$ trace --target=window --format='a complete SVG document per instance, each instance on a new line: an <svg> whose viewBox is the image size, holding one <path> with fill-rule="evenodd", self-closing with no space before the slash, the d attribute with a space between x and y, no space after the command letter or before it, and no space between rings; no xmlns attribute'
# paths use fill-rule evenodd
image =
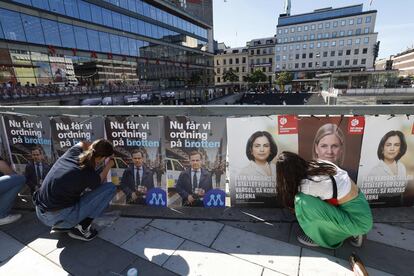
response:
<svg viewBox="0 0 414 276"><path fill-rule="evenodd" d="M233 63L233 59L231 58L229 58L229 64L232 65Z"/></svg>
<svg viewBox="0 0 414 276"><path fill-rule="evenodd" d="M260 49L257 49L256 52L257 55L260 55Z"/></svg>
<svg viewBox="0 0 414 276"><path fill-rule="evenodd" d="M353 59L353 65L357 65L358 63L358 59Z"/></svg>
<svg viewBox="0 0 414 276"><path fill-rule="evenodd" d="M333 27L336 28L338 25L338 21L334 21L333 23Z"/></svg>
<svg viewBox="0 0 414 276"><path fill-rule="evenodd" d="M220 60L217 59L216 61L216 65L220 65Z"/></svg>
<svg viewBox="0 0 414 276"><path fill-rule="evenodd" d="M362 24L362 18L358 18L357 20L357 24Z"/></svg>
<svg viewBox="0 0 414 276"><path fill-rule="evenodd" d="M309 53L309 58L313 58L313 53Z"/></svg>
<svg viewBox="0 0 414 276"><path fill-rule="evenodd" d="M301 32L302 31L302 27L300 26L297 27L297 32Z"/></svg>
<svg viewBox="0 0 414 276"><path fill-rule="evenodd" d="M304 35L303 38L304 41L306 41L308 37L306 36L308 35Z"/></svg>
<svg viewBox="0 0 414 276"><path fill-rule="evenodd" d="M315 30L316 29L316 25L314 24L311 25L311 30Z"/></svg>
<svg viewBox="0 0 414 276"><path fill-rule="evenodd" d="M105 52L110 53L111 51L110 41L109 34L104 32L99 32L99 37L101 48L102 51ZM62 37L62 44L63 42L63 35Z"/></svg>
<svg viewBox="0 0 414 276"><path fill-rule="evenodd" d="M330 28L330 22L326 22L325 24L325 28Z"/></svg>
<svg viewBox="0 0 414 276"><path fill-rule="evenodd" d="M235 58L235 64L239 64L239 58Z"/></svg>
<svg viewBox="0 0 414 276"><path fill-rule="evenodd" d="M351 25L354 25L354 19L349 19L349 23L347 24Z"/></svg>
<svg viewBox="0 0 414 276"><path fill-rule="evenodd" d="M303 53L302 55L302 59L306 59L306 53Z"/></svg>
<svg viewBox="0 0 414 276"><path fill-rule="evenodd" d="M365 65L366 63L366 59L364 58L365 59L361 59L361 64Z"/></svg>
<svg viewBox="0 0 414 276"><path fill-rule="evenodd" d="M320 58L320 52L317 52L315 56L317 57L315 58Z"/></svg>
<svg viewBox="0 0 414 276"><path fill-rule="evenodd" d="M302 63L301 66L301 68L305 68L306 67L306 63Z"/></svg>
<svg viewBox="0 0 414 276"><path fill-rule="evenodd" d="M23 26L20 17L18 13L2 9L0 9L0 24L2 25L4 33L6 39L13 40L22 41L26 41L26 37L25 36Z"/></svg>
<svg viewBox="0 0 414 276"><path fill-rule="evenodd" d="M297 36L297 40L296 38L297 41L301 41L301 36Z"/></svg>
<svg viewBox="0 0 414 276"><path fill-rule="evenodd" d="M323 27L323 23L319 23L318 25L318 29L322 29Z"/></svg>
<svg viewBox="0 0 414 276"><path fill-rule="evenodd" d="M315 35L313 34L310 35L310 40L314 40L315 39Z"/></svg>
<svg viewBox="0 0 414 276"><path fill-rule="evenodd" d="M369 42L369 37L365 37L364 40L364 44L368 44Z"/></svg>
<svg viewBox="0 0 414 276"><path fill-rule="evenodd" d="M112 16L111 11L110 11L106 9L102 9L103 24L106 26L112 27L113 25Z"/></svg>
<svg viewBox="0 0 414 276"><path fill-rule="evenodd" d="M32 43L43 44L45 43L42 29L39 18L23 14L21 14L21 18L23 23L24 30L26 34L27 41Z"/></svg>
<svg viewBox="0 0 414 276"><path fill-rule="evenodd" d="M331 56L330 54L331 57L335 56L335 51L331 51Z"/></svg>
<svg viewBox="0 0 414 276"><path fill-rule="evenodd" d="M46 0L32 0L32 2L33 6L41 9L49 10L49 8L48 1Z"/></svg>
<svg viewBox="0 0 414 276"><path fill-rule="evenodd" d="M282 30L280 28L278 31L278 34L282 34Z"/></svg>
<svg viewBox="0 0 414 276"><path fill-rule="evenodd" d="M288 34L288 29L286 29L288 28L284 29L284 33L287 34Z"/></svg>
<svg viewBox="0 0 414 276"><path fill-rule="evenodd" d="M325 46L323 47L328 47L329 46L329 42L328 41L324 41L323 45Z"/></svg>
<svg viewBox="0 0 414 276"><path fill-rule="evenodd" d="M290 45L289 48L290 51L293 51L294 46L292 45Z"/></svg>
<svg viewBox="0 0 414 276"><path fill-rule="evenodd" d="M129 18L128 16L123 15L121 16L122 24L122 29L125 31L130 32L131 30Z"/></svg>
<svg viewBox="0 0 414 276"><path fill-rule="evenodd" d="M268 70L268 72L272 72L272 67L269 67ZM269 75L269 77L270 77L270 76Z"/></svg>
<svg viewBox="0 0 414 276"><path fill-rule="evenodd" d="M238 74L239 70L239 67L236 67L236 71Z"/></svg>
<svg viewBox="0 0 414 276"><path fill-rule="evenodd" d="M324 34L324 38L329 38L330 33L328 32Z"/></svg>
<svg viewBox="0 0 414 276"><path fill-rule="evenodd" d="M283 51L287 51L287 46L283 46Z"/></svg>
<svg viewBox="0 0 414 276"><path fill-rule="evenodd" d="M308 31L309 28L308 25L305 25L304 27L304 31Z"/></svg>
<svg viewBox="0 0 414 276"><path fill-rule="evenodd" d="M345 35L345 31L341 30L343 31L340 31L339 37L340 35L341 37Z"/></svg>
<svg viewBox="0 0 414 276"><path fill-rule="evenodd" d="M339 43L340 46L344 46L344 40L340 40Z"/></svg>
<svg viewBox="0 0 414 276"><path fill-rule="evenodd" d="M337 37L337 32L336 31L332 33L332 37L335 38Z"/></svg>
<svg viewBox="0 0 414 276"><path fill-rule="evenodd" d="M341 26L345 26L346 24L346 20L341 20Z"/></svg>
<svg viewBox="0 0 414 276"><path fill-rule="evenodd" d="M366 23L371 23L371 16L367 16L365 22Z"/></svg>
<svg viewBox="0 0 414 276"><path fill-rule="evenodd" d="M307 48L307 44L303 44L303 49L306 49Z"/></svg>
<svg viewBox="0 0 414 276"><path fill-rule="evenodd" d="M87 50L89 50L88 41L87 36L86 29L82 27L74 26L74 31L76 44L78 49Z"/></svg>
<svg viewBox="0 0 414 276"><path fill-rule="evenodd" d="M291 42L295 41L295 37L293 36L291 37L290 38L290 42Z"/></svg>
<svg viewBox="0 0 414 276"><path fill-rule="evenodd" d="M272 63L272 58L268 58L268 62L271 63Z"/></svg>
<svg viewBox="0 0 414 276"><path fill-rule="evenodd" d="M64 6L66 13L66 15L72 17L79 18L79 13L77 4L76 0L64 0Z"/></svg>
<svg viewBox="0 0 414 276"><path fill-rule="evenodd" d="M350 55L351 54L351 50L346 50L346 55Z"/></svg>
<svg viewBox="0 0 414 276"><path fill-rule="evenodd" d="M367 52L368 48L363 48L362 54L367 54Z"/></svg>
<svg viewBox="0 0 414 276"><path fill-rule="evenodd" d="M61 43L59 29L57 22L49 20L43 19L42 18L41 22L44 34L46 34L45 37L45 43L49 45L52 45L61 46Z"/></svg>
<svg viewBox="0 0 414 276"><path fill-rule="evenodd" d="M322 33L318 33L317 35L317 39L322 39Z"/></svg>
<svg viewBox="0 0 414 276"><path fill-rule="evenodd" d="M347 41L347 45L352 45L352 39L348 39Z"/></svg>
<svg viewBox="0 0 414 276"><path fill-rule="evenodd" d="M220 83L221 82L221 78L219 77L217 77L217 83Z"/></svg>
<svg viewBox="0 0 414 276"><path fill-rule="evenodd" d="M334 65L334 61L330 61L330 64L329 64L332 68Z"/></svg>
<svg viewBox="0 0 414 276"><path fill-rule="evenodd" d="M345 60L345 65L348 66L350 65L350 60Z"/></svg>
<svg viewBox="0 0 414 276"><path fill-rule="evenodd" d="M242 72L245 72L245 67L242 67Z"/></svg>
<svg viewBox="0 0 414 276"><path fill-rule="evenodd" d="M296 47L297 50L301 49L300 48L300 44L297 44Z"/></svg>
<svg viewBox="0 0 414 276"><path fill-rule="evenodd" d="M321 47L321 43L319 42L317 42L317 48L320 48Z"/></svg>
<svg viewBox="0 0 414 276"><path fill-rule="evenodd" d="M354 49L354 55L358 55L359 53L359 49Z"/></svg>
<svg viewBox="0 0 414 276"><path fill-rule="evenodd" d="M101 51L100 46L100 44L99 35L97 31L89 29L87 29L87 32L89 44L89 49L95 51Z"/></svg>
<svg viewBox="0 0 414 276"><path fill-rule="evenodd" d="M245 64L246 62L246 57L243 57L242 59L242 63Z"/></svg>
<svg viewBox="0 0 414 276"><path fill-rule="evenodd" d="M357 29L356 30L355 34L358 35L362 34L361 33L361 29L359 28Z"/></svg>
<svg viewBox="0 0 414 276"><path fill-rule="evenodd" d="M254 55L254 50L251 50L251 55Z"/></svg>
<svg viewBox="0 0 414 276"><path fill-rule="evenodd" d="M57 0L49 0L50 10L51 11L56 13L63 14L64 16L65 12L64 7L61 2L63 1Z"/></svg>
<svg viewBox="0 0 414 276"><path fill-rule="evenodd" d="M331 44L332 47L335 47L336 45L336 41L332 41Z"/></svg>
<svg viewBox="0 0 414 276"><path fill-rule="evenodd" d="M121 52L119 42L119 37L116 35L110 34L110 41L112 52L113 53L120 54Z"/></svg>
<svg viewBox="0 0 414 276"><path fill-rule="evenodd" d="M356 45L360 44L360 38L358 38L355 40L355 44L358 44Z"/></svg>
<svg viewBox="0 0 414 276"><path fill-rule="evenodd" d="M313 67L312 66L312 62L309 62L308 65L309 68Z"/></svg>
<svg viewBox="0 0 414 276"><path fill-rule="evenodd" d="M122 29L122 24L121 15L115 12L112 12L112 16L113 26L114 27L118 29Z"/></svg>
<svg viewBox="0 0 414 276"><path fill-rule="evenodd" d="M225 59L223 59L223 65L226 65L227 64L227 60Z"/></svg>
<svg viewBox="0 0 414 276"><path fill-rule="evenodd" d="M338 50L338 56L343 56L343 50Z"/></svg>
<svg viewBox="0 0 414 276"><path fill-rule="evenodd" d="M76 44L74 32L73 27L72 25L61 23L59 23L59 30L61 37L62 45L64 45L64 47L72 48L76 48L77 47ZM110 52L110 51L111 50L107 51Z"/></svg>
<svg viewBox="0 0 414 276"><path fill-rule="evenodd" d="M295 63L295 68L299 68L299 63Z"/></svg>
<svg viewBox="0 0 414 276"><path fill-rule="evenodd" d="M322 67L326 67L327 66L327 62L325 61L323 61L322 66Z"/></svg>
<svg viewBox="0 0 414 276"><path fill-rule="evenodd" d="M323 53L323 57L327 57L328 56L328 52L326 51L324 52Z"/></svg>
<svg viewBox="0 0 414 276"><path fill-rule="evenodd" d="M353 30L348 30L348 36L354 35L353 34Z"/></svg>
<svg viewBox="0 0 414 276"><path fill-rule="evenodd" d="M298 60L300 56L299 54L296 54L295 57L296 60Z"/></svg>
<svg viewBox="0 0 414 276"><path fill-rule="evenodd" d="M280 52L281 48L282 47L278 46L276 48L276 52Z"/></svg>
<svg viewBox="0 0 414 276"><path fill-rule="evenodd" d="M78 1L79 9L80 19L82 19L86 21L91 21L91 17L90 4L86 2L82 1Z"/></svg>
<svg viewBox="0 0 414 276"><path fill-rule="evenodd" d="M315 67L320 67L320 62L315 62Z"/></svg>
<svg viewBox="0 0 414 276"><path fill-rule="evenodd" d="M309 46L310 49L313 49L314 47L314 43L310 43Z"/></svg>
<svg viewBox="0 0 414 276"><path fill-rule="evenodd" d="M368 34L370 31L371 30L367 27L368 28L364 28L364 34Z"/></svg>
<svg viewBox="0 0 414 276"><path fill-rule="evenodd" d="M338 60L337 62L337 66L342 66L342 60Z"/></svg>
<svg viewBox="0 0 414 276"><path fill-rule="evenodd" d="M293 27L291 27L291 31L289 32L294 33L295 32L295 28Z"/></svg>

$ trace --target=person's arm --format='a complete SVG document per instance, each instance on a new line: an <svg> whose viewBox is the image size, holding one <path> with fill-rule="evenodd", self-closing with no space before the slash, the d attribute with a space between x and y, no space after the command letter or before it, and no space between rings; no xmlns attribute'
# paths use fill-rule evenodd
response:
<svg viewBox="0 0 414 276"><path fill-rule="evenodd" d="M176 189L179 194L183 199L187 200L189 195L185 190L184 186L185 184L185 171L179 175L178 181L177 179Z"/></svg>
<svg viewBox="0 0 414 276"><path fill-rule="evenodd" d="M86 141L82 141L77 144L78 145L82 148L83 152L84 151L88 149L91 144L90 142Z"/></svg>
<svg viewBox="0 0 414 276"><path fill-rule="evenodd" d="M110 157L106 159L105 163L106 163L101 173L100 172L101 183L105 182L109 171L114 165L115 164L113 159L114 158Z"/></svg>
<svg viewBox="0 0 414 276"><path fill-rule="evenodd" d="M4 160L0 160L0 172L1 172L5 175L11 175L16 173L11 169L11 168Z"/></svg>

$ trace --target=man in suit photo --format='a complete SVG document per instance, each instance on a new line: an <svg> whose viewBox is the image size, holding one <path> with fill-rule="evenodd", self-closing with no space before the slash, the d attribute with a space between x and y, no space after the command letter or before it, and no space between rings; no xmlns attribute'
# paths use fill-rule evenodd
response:
<svg viewBox="0 0 414 276"><path fill-rule="evenodd" d="M202 200L205 193L212 189L212 177L210 173L204 168L202 168L202 154L198 151L192 151L189 155L191 168L187 169L180 174L176 185L176 189L182 199L183 206L199 206L203 207L204 205Z"/></svg>
<svg viewBox="0 0 414 276"><path fill-rule="evenodd" d="M145 165L145 157L146 155L144 151L140 149L136 149L132 151L131 156L133 162L123 173L120 183L120 188L124 193L126 197L126 203L139 204L145 204L146 194L148 190L154 188L154 179L152 170Z"/></svg>
<svg viewBox="0 0 414 276"><path fill-rule="evenodd" d="M43 150L40 146L36 146L31 149L31 153L32 161L26 165L25 171L26 183L30 189L32 195L37 189L39 189L42 184L43 180L49 171L51 166L45 161Z"/></svg>

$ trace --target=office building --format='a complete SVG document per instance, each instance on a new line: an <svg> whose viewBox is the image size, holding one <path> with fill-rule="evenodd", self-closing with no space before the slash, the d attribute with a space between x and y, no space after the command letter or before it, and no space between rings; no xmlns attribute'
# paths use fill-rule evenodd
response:
<svg viewBox="0 0 414 276"><path fill-rule="evenodd" d="M389 70L393 69L399 71L399 75L405 77L414 75L414 48L413 48L402 52L395 55L391 55L389 58L385 59L378 60L375 65L376 70Z"/></svg>
<svg viewBox="0 0 414 276"><path fill-rule="evenodd" d="M249 72L248 65L248 47L230 48L226 47L224 43L219 43L220 47L215 56L214 55L215 73L215 86L219 88L223 88L227 91L228 90L232 91L239 88L243 88L247 83L246 78ZM230 70L238 77L238 81L229 81L224 79L225 73Z"/></svg>
<svg viewBox="0 0 414 276"><path fill-rule="evenodd" d="M81 81L93 84L101 84L111 82L141 83L158 88L181 87L190 84L192 76L196 75L204 80L203 85L213 84L213 42L212 21L206 21L212 14L212 9L202 12L211 14L200 17L194 14L197 9L197 3L185 6L177 6L172 1L156 0L107 0L103 1L91 0L15 0L13 1L0 1L0 82L26 83L35 84L60 83ZM203 0L204 6L212 6L212 0Z"/></svg>
<svg viewBox="0 0 414 276"><path fill-rule="evenodd" d="M283 14L279 16L277 28L277 44L275 48L275 72L288 71L295 73L295 78L301 78L312 77L315 72L371 70L374 66L374 61L378 53L377 34L375 31L376 10L363 11L363 4L351 6L339 8L329 8L319 9L309 13L294 15Z"/></svg>

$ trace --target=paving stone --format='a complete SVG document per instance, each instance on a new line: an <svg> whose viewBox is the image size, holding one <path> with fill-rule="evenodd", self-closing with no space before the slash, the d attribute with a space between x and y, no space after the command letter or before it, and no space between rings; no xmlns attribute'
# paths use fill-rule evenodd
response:
<svg viewBox="0 0 414 276"><path fill-rule="evenodd" d="M395 226L379 223L375 223L372 230L366 235L368 239L392 246L400 248L407 250L414 251L414 230L410 230Z"/></svg>
<svg viewBox="0 0 414 276"><path fill-rule="evenodd" d="M139 257L137 257L137 259L124 270L121 274L123 275L127 275L127 271L131 268L136 268L138 271L138 275L141 276L155 276L153 275L160 276L174 276L179 275L171 271L161 267L149 261Z"/></svg>
<svg viewBox="0 0 414 276"><path fill-rule="evenodd" d="M414 223L389 223L389 225L392 225L407 229L414 230Z"/></svg>
<svg viewBox="0 0 414 276"><path fill-rule="evenodd" d="M211 247L215 249L252 262L273 270L291 275L296 275L298 270L300 251L300 247L258 235L229 226L225 226L225 227Z"/></svg>
<svg viewBox="0 0 414 276"><path fill-rule="evenodd" d="M268 269L265 268L263 271L262 276L285 276L286 274L281 273Z"/></svg>
<svg viewBox="0 0 414 276"><path fill-rule="evenodd" d="M302 252L300 263L300 268L299 275L340 275L353 276L354 272L351 270L350 264L346 261L342 259L331 256L318 252L304 248ZM392 275L372 268L366 267L370 275L381 276Z"/></svg>
<svg viewBox="0 0 414 276"><path fill-rule="evenodd" d="M112 244L99 238L95 238L94 240L87 242L76 240L64 235L63 235L59 241L57 248L46 256L50 260L59 265L65 270L73 275L79 276L84 275L115 275L120 273L130 264L136 259L135 255Z"/></svg>
<svg viewBox="0 0 414 276"><path fill-rule="evenodd" d="M50 228L41 223L34 212L22 212L22 218L16 222L2 227L0 230L2 230L22 243L27 244L36 239L39 235L51 232L50 231Z"/></svg>
<svg viewBox="0 0 414 276"><path fill-rule="evenodd" d="M68 275L68 273L61 268L50 261L46 258L29 248L28 249L21 251L6 262L1 264L0 269L0 275L63 275Z"/></svg>
<svg viewBox="0 0 414 276"><path fill-rule="evenodd" d="M223 224L211 221L185 220L170 220L158 219L151 222L151 226L156 228L173 234L178 236L201 244L206 246L210 246L220 231L223 227Z"/></svg>
<svg viewBox="0 0 414 276"><path fill-rule="evenodd" d="M374 222L383 223L389 223L393 222L398 223L409 222L413 222L414 220L414 207L396 207L392 208L388 207L389 208L372 208L373 218L374 218Z"/></svg>
<svg viewBox="0 0 414 276"><path fill-rule="evenodd" d="M289 243L295 245L305 248L310 248L298 242L297 237L298 232L299 234L300 228L300 227L298 223L293 223L291 229L289 241ZM334 256L335 252L334 250L320 247L312 247L312 250L316 251L329 255Z"/></svg>
<svg viewBox="0 0 414 276"><path fill-rule="evenodd" d="M185 241L164 264L163 267L168 269L180 275L217 275L260 276L262 273L262 267L232 256L213 250L212 249L190 241Z"/></svg>
<svg viewBox="0 0 414 276"><path fill-rule="evenodd" d="M369 240L364 240L364 245L360 248L355 248L346 243L341 247L335 250L335 256L347 260L354 251L359 256L366 266L370 267L374 267L379 270L396 275L403 276L405 275L410 276L414 275L414 268L413 264L414 256L414 252L405 250Z"/></svg>
<svg viewBox="0 0 414 276"><path fill-rule="evenodd" d="M43 234L39 236L39 237L28 244L28 247L43 255L46 255L56 249L59 242L59 238L63 235L68 235L65 233L58 233L54 234Z"/></svg>
<svg viewBox="0 0 414 276"><path fill-rule="evenodd" d="M121 246L123 248L141 257L159 265L162 265L167 259L180 245L184 241L185 240L176 236L157 229L150 226L146 226Z"/></svg>
<svg viewBox="0 0 414 276"><path fill-rule="evenodd" d="M121 217L116 220L114 224L101 230L99 233L99 237L112 243L116 245L120 245L124 243L150 222L151 222L151 219L133 218L129 218Z"/></svg>
<svg viewBox="0 0 414 276"><path fill-rule="evenodd" d="M264 236L282 241L288 242L290 233L291 223L264 222L255 222L257 223L245 222L223 221L224 224L244 230L248 231Z"/></svg>
<svg viewBox="0 0 414 276"><path fill-rule="evenodd" d="M25 245L19 242L10 236L1 231L0 232L0 263L13 256L26 249Z"/></svg>

